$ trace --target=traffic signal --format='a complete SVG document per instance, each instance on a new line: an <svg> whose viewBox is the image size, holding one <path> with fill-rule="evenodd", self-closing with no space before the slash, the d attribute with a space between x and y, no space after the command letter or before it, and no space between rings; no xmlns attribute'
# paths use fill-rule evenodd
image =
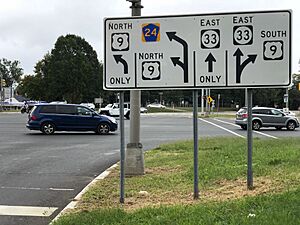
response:
<svg viewBox="0 0 300 225"><path fill-rule="evenodd" d="M300 81L298 84L298 89L300 92Z"/></svg>

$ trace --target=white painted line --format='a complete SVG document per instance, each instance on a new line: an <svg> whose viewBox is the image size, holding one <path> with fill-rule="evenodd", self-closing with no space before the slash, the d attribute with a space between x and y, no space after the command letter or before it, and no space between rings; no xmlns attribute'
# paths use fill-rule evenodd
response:
<svg viewBox="0 0 300 225"><path fill-rule="evenodd" d="M278 139L279 138L271 135L270 135L257 131L254 130L252 131L258 134L269 137L274 139ZM238 127L239 127L241 126L232 123L220 120L215 118L214 120L227 124Z"/></svg>
<svg viewBox="0 0 300 225"><path fill-rule="evenodd" d="M214 120L227 124L237 127L241 127L239 125L225 121L224 121L214 118Z"/></svg>
<svg viewBox="0 0 300 225"><path fill-rule="evenodd" d="M77 195L60 213L51 221L50 225L60 217L68 210L73 209L75 208L78 202L81 198L83 194L87 192L89 188L99 180L101 180L105 178L110 174L112 169L116 168L118 165L118 163L117 163L113 165L99 175L92 181L79 193Z"/></svg>
<svg viewBox="0 0 300 225"><path fill-rule="evenodd" d="M226 131L232 134L242 138L246 138L245 137L239 134L232 131L221 126L211 122L203 119L201 118L198 119L202 121L210 124Z"/></svg>
<svg viewBox="0 0 300 225"><path fill-rule="evenodd" d="M73 191L76 189L66 188L54 188L50 187L49 190L54 191Z"/></svg>
<svg viewBox="0 0 300 225"><path fill-rule="evenodd" d="M42 207L24 206L14 206L0 205L0 215L5 216L30 216L35 217L33 216L40 217L47 217L51 216L53 212L59 208L53 207Z"/></svg>
<svg viewBox="0 0 300 225"><path fill-rule="evenodd" d="M74 189L66 188L54 188L56 187L45 188L29 187L12 187L4 186L0 186L0 189L8 189L23 190L30 190L45 191L74 191Z"/></svg>
<svg viewBox="0 0 300 225"><path fill-rule="evenodd" d="M261 135L269 137L274 139L278 139L280 138L270 135L257 131L252 131L254 132Z"/></svg>

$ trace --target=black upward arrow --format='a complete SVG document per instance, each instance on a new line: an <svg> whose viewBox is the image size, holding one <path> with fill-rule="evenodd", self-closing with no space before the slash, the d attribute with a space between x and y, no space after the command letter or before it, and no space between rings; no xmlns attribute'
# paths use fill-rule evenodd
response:
<svg viewBox="0 0 300 225"><path fill-rule="evenodd" d="M216 62L216 60L212 54L210 52L209 54L205 60L205 62L208 62L208 72L213 72L213 62Z"/></svg>
<svg viewBox="0 0 300 225"><path fill-rule="evenodd" d="M114 58L117 64L119 63L119 62L123 64L124 70L124 74L128 74L128 65L126 61L126 59L125 61L122 57L122 55L113 55Z"/></svg>
<svg viewBox="0 0 300 225"><path fill-rule="evenodd" d="M176 32L166 32L167 35L170 41L174 40L181 44L183 47L183 61L184 62L180 61L180 57L170 57L172 61L174 66L178 65L183 69L184 75L184 83L188 83L188 46L187 42L182 39L176 35Z"/></svg>
<svg viewBox="0 0 300 225"><path fill-rule="evenodd" d="M233 55L234 56L236 57L236 83L241 83L241 75L243 70L250 62L254 63L256 59L257 55L248 55L248 57L245 61L241 63L241 57L244 56L241 50L238 48Z"/></svg>

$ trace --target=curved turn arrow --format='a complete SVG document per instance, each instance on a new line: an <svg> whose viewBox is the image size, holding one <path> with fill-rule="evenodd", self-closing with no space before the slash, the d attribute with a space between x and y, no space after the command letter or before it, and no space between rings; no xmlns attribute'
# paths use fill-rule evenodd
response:
<svg viewBox="0 0 300 225"><path fill-rule="evenodd" d="M255 61L257 57L257 55L248 55L248 57L245 61L241 63L241 57L244 56L241 50L238 48L233 55L234 56L236 57L236 83L241 83L241 78L242 72L244 69L250 62L254 64Z"/></svg>
<svg viewBox="0 0 300 225"><path fill-rule="evenodd" d="M124 70L124 74L128 74L128 65L125 59L122 58L122 55L113 55L114 58L117 64L119 64L119 63L123 64Z"/></svg>
<svg viewBox="0 0 300 225"><path fill-rule="evenodd" d="M180 57L170 57L172 61L174 66L178 65L183 69L184 75L184 83L188 83L188 46L187 42L178 36L177 37L176 32L166 32L167 35L170 41L176 41L182 45L183 47L183 61L184 62L180 61Z"/></svg>

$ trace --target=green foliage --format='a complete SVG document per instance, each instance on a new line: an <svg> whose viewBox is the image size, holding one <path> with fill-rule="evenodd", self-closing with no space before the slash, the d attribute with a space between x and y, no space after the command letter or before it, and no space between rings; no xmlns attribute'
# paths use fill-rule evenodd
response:
<svg viewBox="0 0 300 225"><path fill-rule="evenodd" d="M89 43L79 36L68 34L69 35L59 37L56 42L54 48L50 53L46 54L44 58L37 63L35 67L35 75L24 78L21 85L20 92L33 99L36 99L50 101L65 100L69 103L93 102L95 97L99 97L102 89L102 78L103 68L97 59L97 55Z"/></svg>
<svg viewBox="0 0 300 225"><path fill-rule="evenodd" d="M20 68L20 62L16 60L12 61L9 60L4 58L2 59L0 59L0 73L3 79L5 80L6 86L11 86L14 82L18 82L23 74L23 70L24 69Z"/></svg>

